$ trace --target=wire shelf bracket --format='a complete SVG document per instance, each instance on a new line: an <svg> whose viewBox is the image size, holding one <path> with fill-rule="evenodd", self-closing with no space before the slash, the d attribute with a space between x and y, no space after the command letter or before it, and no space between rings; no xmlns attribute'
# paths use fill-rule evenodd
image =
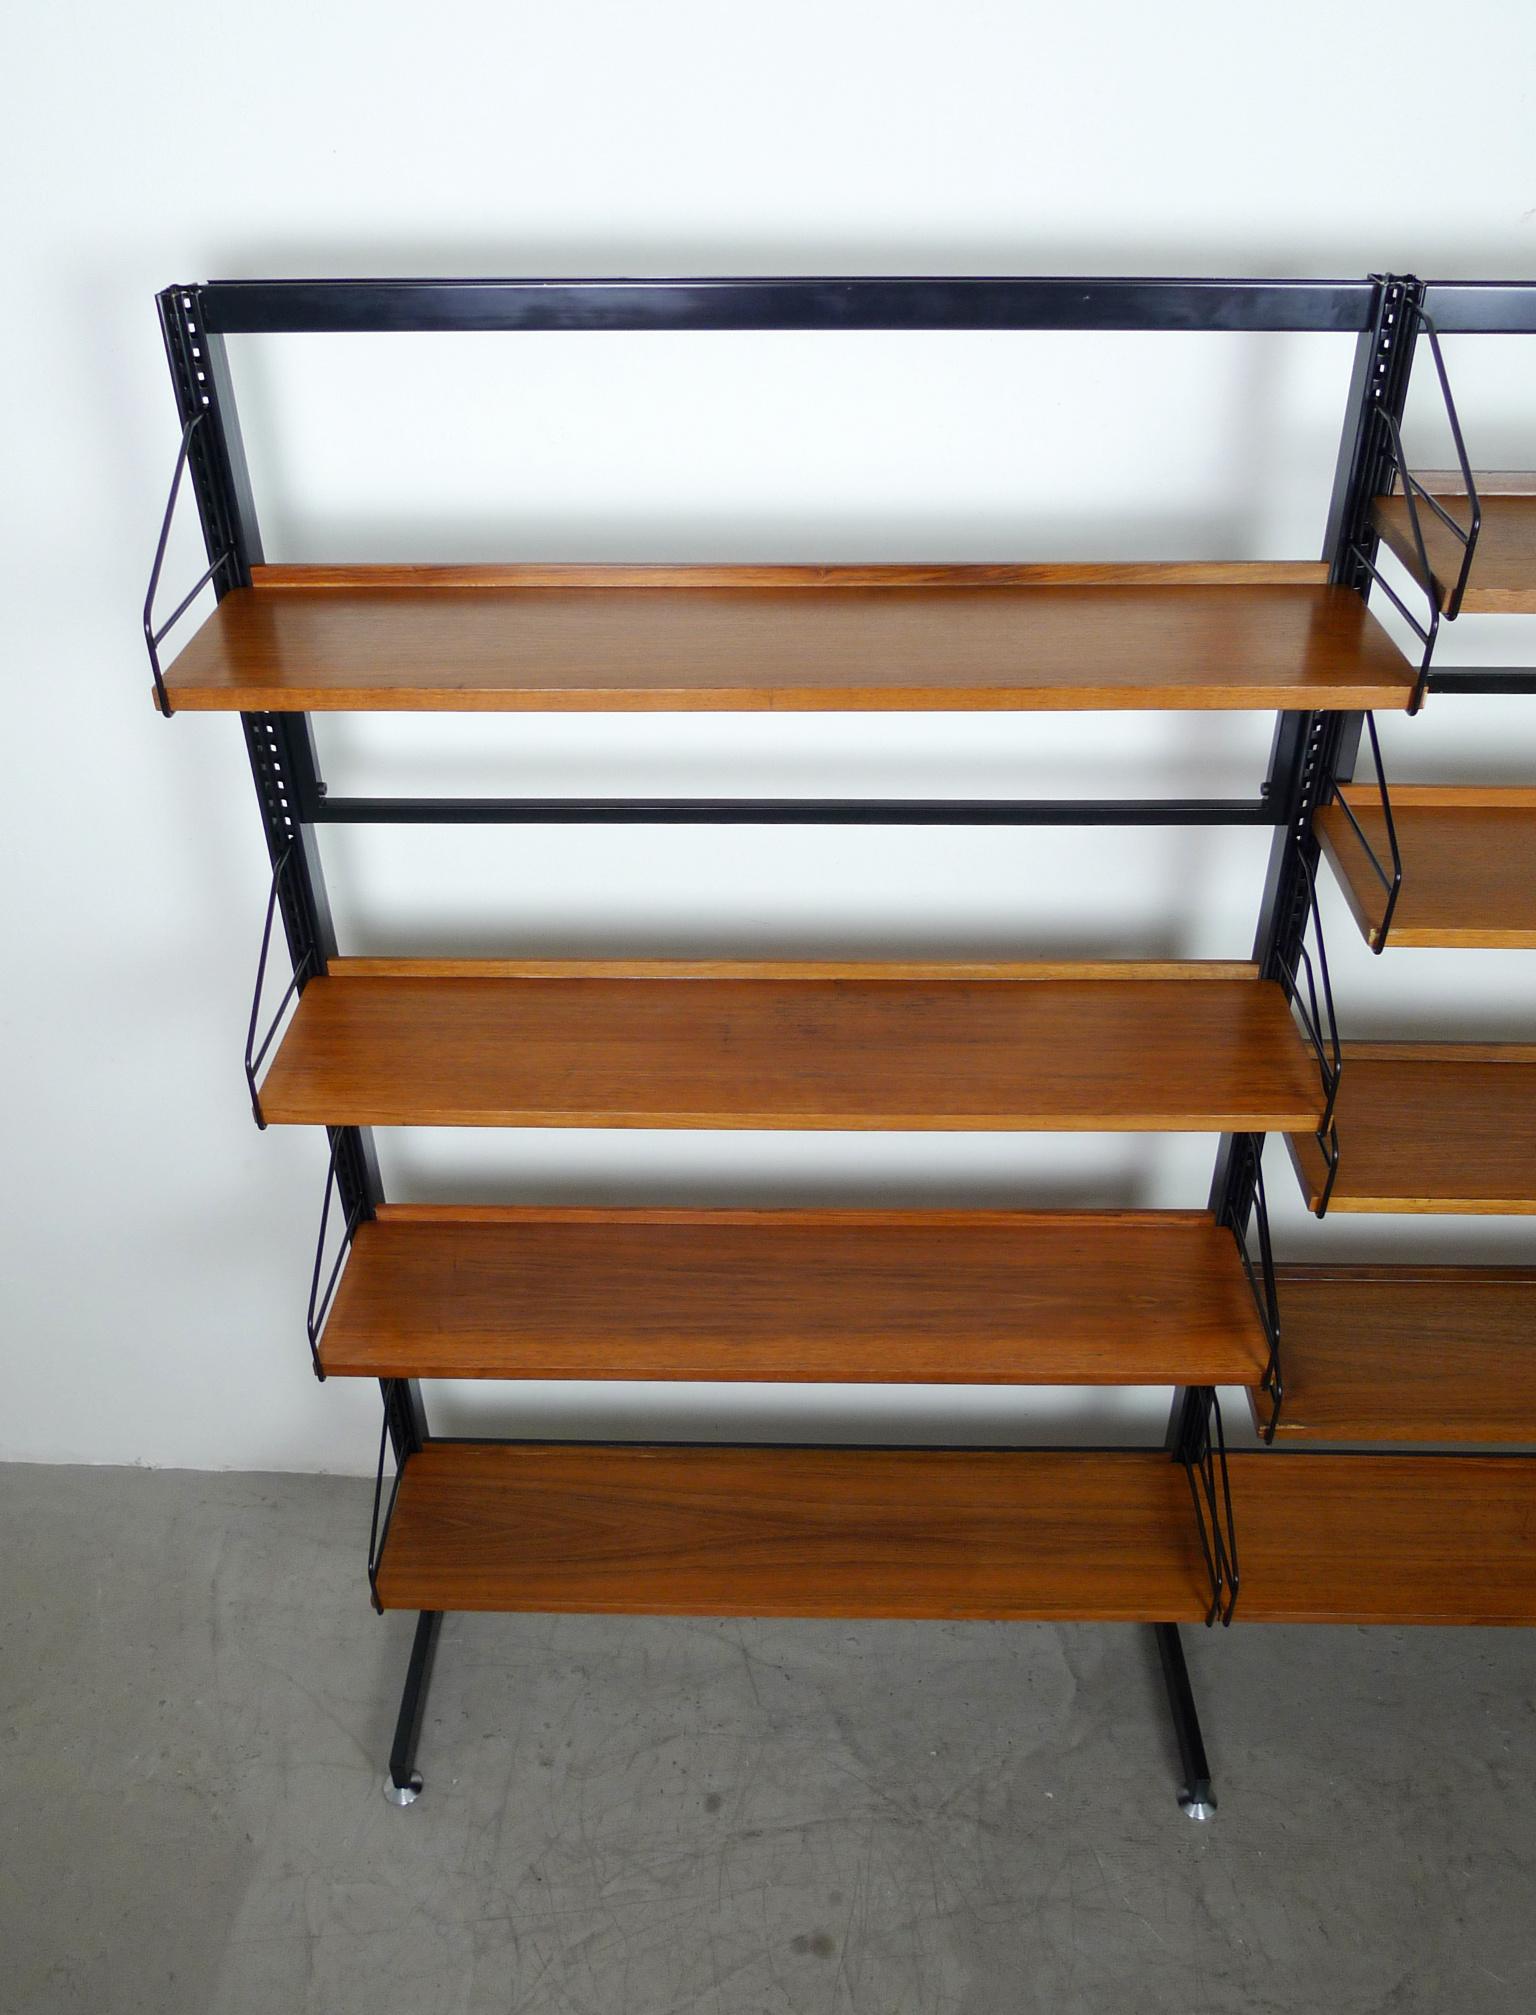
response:
<svg viewBox="0 0 1536 2015"><path fill-rule="evenodd" d="M1210 1600L1205 1620L1207 1627L1232 1622L1241 1585L1229 1475L1219 1399L1213 1387L1197 1387L1184 1390L1175 1427L1173 1457L1185 1468L1210 1587Z"/></svg>
<svg viewBox="0 0 1536 2015"><path fill-rule="evenodd" d="M1468 523L1460 524L1409 469L1398 417L1384 400L1370 408L1383 473L1382 494L1399 487L1406 505L1416 567L1412 568L1428 602L1427 620L1420 619L1377 566L1378 535L1367 521L1349 549L1352 560L1379 587L1419 640L1423 651L1407 712L1417 714L1429 687L1431 666L1442 617L1453 621L1460 611L1481 528L1481 508L1436 328L1417 299L1405 294L1401 308L1416 319L1417 331L1427 338L1468 502ZM1428 553L1421 507L1429 509L1463 549L1455 581L1442 596Z"/></svg>
<svg viewBox="0 0 1536 2015"><path fill-rule="evenodd" d="M275 917L283 882L292 870L295 856L292 845L279 856L273 867L245 1044L244 1067L253 1116L257 1127L264 1130L267 1123L262 1112L257 1079L260 1069L278 1033L289 1005L302 991L304 984L319 968L318 956L313 945L302 953L259 1041L258 1033Z"/></svg>
<svg viewBox="0 0 1536 2015"><path fill-rule="evenodd" d="M238 558L233 542L222 545L191 589L162 623L155 625L154 610L182 481L189 461L195 430L209 417L207 408L198 408L185 423L152 565L143 608L143 631L153 677L157 707L164 717L170 718L174 711L169 700L158 648L200 593ZM226 580L224 587L236 584Z"/></svg>
<svg viewBox="0 0 1536 2015"><path fill-rule="evenodd" d="M1267 1344L1267 1359L1259 1389L1269 1401L1269 1414L1261 1429L1266 1444L1274 1440L1284 1398L1284 1384L1281 1360L1281 1319L1262 1163L1265 1135L1248 1133L1234 1139L1232 1178L1219 1220L1232 1232Z"/></svg>
<svg viewBox="0 0 1536 2015"><path fill-rule="evenodd" d="M1389 858L1384 862L1376 847L1367 836L1345 794L1341 780L1335 775L1330 778L1325 802L1337 805L1354 834L1372 870L1381 884L1386 897L1382 918L1368 937L1372 951L1379 955L1386 947L1403 880L1403 865L1389 789L1373 714L1368 712L1362 717L1372 757L1377 795L1383 817Z"/></svg>

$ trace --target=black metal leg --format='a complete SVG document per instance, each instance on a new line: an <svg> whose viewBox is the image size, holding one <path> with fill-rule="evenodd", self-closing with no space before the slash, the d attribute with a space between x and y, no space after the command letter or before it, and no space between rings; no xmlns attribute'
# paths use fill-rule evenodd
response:
<svg viewBox="0 0 1536 2015"><path fill-rule="evenodd" d="M1175 1623L1156 1623L1154 1627L1180 1754L1184 1783L1178 1803L1189 1817L1202 1821L1211 1818L1216 1808L1200 1726L1178 1629Z"/></svg>
<svg viewBox="0 0 1536 2015"><path fill-rule="evenodd" d="M415 1755L438 1637L443 1619L442 1612L420 1612L412 1648L391 1753L385 1795L391 1802L402 1806L412 1803L423 1789L422 1779L415 1767Z"/></svg>

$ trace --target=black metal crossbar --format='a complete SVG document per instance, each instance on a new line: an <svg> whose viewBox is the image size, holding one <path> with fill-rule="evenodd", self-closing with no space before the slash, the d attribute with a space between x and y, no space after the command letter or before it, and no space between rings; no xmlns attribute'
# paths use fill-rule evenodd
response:
<svg viewBox="0 0 1536 2015"><path fill-rule="evenodd" d="M1272 826L1281 822L1282 810L1272 799L1064 799L1006 800L853 798L797 799L719 798L453 798L333 796L322 792L311 807L313 823L444 824L694 824L975 826L1176 825Z"/></svg>
<svg viewBox="0 0 1536 2015"><path fill-rule="evenodd" d="M1047 277L797 277L701 278L243 280L206 283L193 289L204 329L214 334L412 331L877 330L1365 331L1370 325L1376 288L1367 280Z"/></svg>

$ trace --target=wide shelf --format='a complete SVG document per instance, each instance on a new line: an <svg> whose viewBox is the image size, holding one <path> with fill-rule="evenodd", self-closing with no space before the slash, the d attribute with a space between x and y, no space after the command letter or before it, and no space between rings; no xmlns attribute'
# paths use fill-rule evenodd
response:
<svg viewBox="0 0 1536 2015"><path fill-rule="evenodd" d="M1166 1454L1141 1451L816 1448L430 1442L406 1463L375 1578L384 1608L641 1614L1203 1621L1210 1596L1186 1475ZM1528 1624L1536 1621L1536 1464L1516 1457L1328 1456L1268 1451L1229 1459L1242 1575L1239 1621Z"/></svg>
<svg viewBox="0 0 1536 2015"><path fill-rule="evenodd" d="M1414 678L1396 646L1353 591L1327 585L1325 569L1311 565L932 568L262 568L219 603L165 675L174 709L239 711L1360 709L1406 707Z"/></svg>
<svg viewBox="0 0 1536 2015"><path fill-rule="evenodd" d="M375 1579L384 1608L830 1617L1079 1618L1204 1621L1211 1597L1186 1474L1166 1454L1142 1451L1101 1453L771 1447L430 1443L407 1464Z"/></svg>
<svg viewBox="0 0 1536 2015"><path fill-rule="evenodd" d="M1390 944L1396 947L1536 948L1536 789L1397 785L1391 791L1393 822L1402 863L1402 883L1390 926ZM1338 876L1356 920L1372 946L1379 944L1387 892L1342 807L1332 802L1318 810L1314 824L1320 842ZM1348 786L1343 795L1377 860L1386 865L1392 857L1380 795L1366 786Z"/></svg>
<svg viewBox="0 0 1536 2015"><path fill-rule="evenodd" d="M809 964L642 962L394 961L343 959L305 987L259 1092L263 1117L281 1123L522 1127L1257 1132L1315 1127L1323 1109L1319 1078L1281 989L1245 964Z"/></svg>
<svg viewBox="0 0 1536 2015"><path fill-rule="evenodd" d="M1475 553L1459 613L1536 614L1536 495L1480 494L1481 523ZM1399 494L1375 499L1374 524L1387 546L1444 608L1448 602L1463 563L1465 547L1429 507L1420 500L1418 514L1431 576L1426 581L1405 498ZM1468 497L1448 491L1435 498L1463 527L1469 522Z"/></svg>
<svg viewBox="0 0 1536 2015"><path fill-rule="evenodd" d="M1361 1042L1346 1044L1336 1114L1341 1150L1339 1169L1328 1208L1339 1212L1499 1215L1536 1213L1536 1045L1514 1044ZM1289 1146L1311 1208L1320 1206L1325 1172L1314 1136L1291 1134Z"/></svg>
<svg viewBox="0 0 1536 2015"><path fill-rule="evenodd" d="M1380 1265L1282 1266L1277 1269L1284 1352L1285 1402L1276 1432L1281 1441L1330 1441L1536 1444L1536 1270L1507 1267Z"/></svg>
<svg viewBox="0 0 1536 2015"><path fill-rule="evenodd" d="M1268 1347L1232 1236L1203 1212L1112 1212L498 1209L392 1206L359 1227L319 1348L326 1373L378 1377L976 1384L1257 1385L1267 1365Z"/></svg>

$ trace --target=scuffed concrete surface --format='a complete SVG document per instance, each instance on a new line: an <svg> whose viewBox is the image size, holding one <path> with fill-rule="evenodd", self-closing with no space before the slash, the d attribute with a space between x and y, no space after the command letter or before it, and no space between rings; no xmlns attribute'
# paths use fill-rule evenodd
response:
<svg viewBox="0 0 1536 2015"><path fill-rule="evenodd" d="M1174 1750L1150 1632L1124 1628L454 1617L445 1626L421 1749L426 1795L402 1812L379 1792L413 1619L371 1614L362 1569L369 1491L352 1480L19 1467L0 1469L0 2007L24 2015L558 2015L1006 2015L1169 2010L1487 2015L1536 2007L1536 1644L1529 1633L1264 1630L1185 1634L1222 1809L1206 1828L1176 1810Z"/></svg>

